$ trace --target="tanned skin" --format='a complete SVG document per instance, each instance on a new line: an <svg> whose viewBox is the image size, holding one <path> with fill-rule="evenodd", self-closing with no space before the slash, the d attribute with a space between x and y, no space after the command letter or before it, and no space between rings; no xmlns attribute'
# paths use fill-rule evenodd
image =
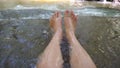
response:
<svg viewBox="0 0 120 68"><path fill-rule="evenodd" d="M37 66L37 68L62 68L63 61L61 52L60 48L60 44L62 37L62 26L61 28L62 24L61 21L62 23L62 18L60 12L56 12L51 18L50 21L50 25L54 32L53 38L52 39L49 44L44 51L41 57L39 58L42 60L38 61Z"/></svg>
<svg viewBox="0 0 120 68"><path fill-rule="evenodd" d="M70 59L71 68L96 68L96 67L92 60L86 51L81 45L76 38L75 33L75 29L77 22L77 16L72 12L74 11L65 11L64 16L65 14L64 20L66 32L67 39L69 42L70 46L71 50L70 48L71 52L70 50L70 55L71 61Z"/></svg>
<svg viewBox="0 0 120 68"><path fill-rule="evenodd" d="M71 50L70 53L70 58L71 58L70 60L71 68L96 68L95 64L94 63L86 51L81 45L76 38L75 34L75 30L77 22L77 16L72 12L74 11L68 11L68 10L64 12L64 22L65 28L67 39L70 45ZM63 32L62 30L62 26L61 21L62 23L62 18L60 12L56 12L51 18L50 21L50 25L53 30L54 30L54 34L52 39L49 44L44 51L40 59L42 60L38 61L37 66L37 68L62 68L63 61L60 49L60 44L62 37Z"/></svg>

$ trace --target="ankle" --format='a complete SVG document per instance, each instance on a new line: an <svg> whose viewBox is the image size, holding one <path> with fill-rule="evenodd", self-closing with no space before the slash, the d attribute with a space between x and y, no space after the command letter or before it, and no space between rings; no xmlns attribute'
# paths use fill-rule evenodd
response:
<svg viewBox="0 0 120 68"><path fill-rule="evenodd" d="M62 32L62 28L56 28L54 31L54 33L61 33Z"/></svg>
<svg viewBox="0 0 120 68"><path fill-rule="evenodd" d="M66 34L71 36L75 35L75 32L73 31L66 31Z"/></svg>
<svg viewBox="0 0 120 68"><path fill-rule="evenodd" d="M62 37L62 29L58 29L60 30L56 30L54 34L58 36L58 37Z"/></svg>
<svg viewBox="0 0 120 68"><path fill-rule="evenodd" d="M76 34L72 31L68 31L70 32L66 32L66 35L69 42L73 41L72 40L76 38L75 35Z"/></svg>

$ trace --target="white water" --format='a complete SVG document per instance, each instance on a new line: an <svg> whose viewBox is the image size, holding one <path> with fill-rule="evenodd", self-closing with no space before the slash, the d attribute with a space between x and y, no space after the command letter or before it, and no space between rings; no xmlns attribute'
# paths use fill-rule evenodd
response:
<svg viewBox="0 0 120 68"><path fill-rule="evenodd" d="M120 7L120 3L119 0L114 0L115 5L119 5Z"/></svg>
<svg viewBox="0 0 120 68"><path fill-rule="evenodd" d="M106 3L107 1L108 0L103 0L103 3Z"/></svg>
<svg viewBox="0 0 120 68"><path fill-rule="evenodd" d="M109 3L111 3L106 0L103 0L103 4Z"/></svg>
<svg viewBox="0 0 120 68"><path fill-rule="evenodd" d="M80 9L79 8L77 9L73 9L73 11L74 11L76 15L85 16L95 16L104 17L102 16L109 17L120 17L120 11L118 10L111 9L97 8L86 8L88 7ZM60 7L59 9L57 5L50 6L46 5L42 5L41 7L30 7L30 8L19 5L15 7L15 9L19 9L19 12L24 9L26 12L26 9L29 9L33 11L35 10L33 9L38 9L34 11L41 10L45 10L44 9L50 13L40 13L34 14L34 16L29 15L25 16L23 16L19 19L40 19L38 18L43 19L48 19L52 16L50 15L53 15L53 12L50 11L54 11L58 10L62 12L62 13L66 10L64 9L61 10ZM10 18L13 19L15 18ZM30 11L29 13L31 13Z"/></svg>
<svg viewBox="0 0 120 68"><path fill-rule="evenodd" d="M38 6L38 7L27 7L22 5L18 5L15 7L13 9L15 9L15 10L21 10L21 9L45 9L45 10L60 10L57 5L47 5L47 4L45 4L41 6ZM48 8L49 7L49 8ZM11 9L12 9L12 8Z"/></svg>
<svg viewBox="0 0 120 68"><path fill-rule="evenodd" d="M118 0L114 0L115 3L119 3L119 1Z"/></svg>

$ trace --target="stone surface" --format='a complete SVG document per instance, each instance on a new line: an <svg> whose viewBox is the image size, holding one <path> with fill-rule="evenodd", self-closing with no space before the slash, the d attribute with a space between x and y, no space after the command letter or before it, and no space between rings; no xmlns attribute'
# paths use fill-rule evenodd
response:
<svg viewBox="0 0 120 68"><path fill-rule="evenodd" d="M119 27L120 22L120 18L116 18L100 17L88 17L90 16L85 17L81 16L83 17L79 17L78 25L76 33L78 39L81 43L83 46L91 56L93 60L94 60L98 68L118 68L120 67L119 63L120 63L120 37L119 38L120 34L119 32L120 26Z"/></svg>
<svg viewBox="0 0 120 68"><path fill-rule="evenodd" d="M36 18L35 17L40 14L47 15L52 15L53 12L52 11L48 11L32 9L36 11L30 11L33 13L29 13L29 11L22 11L20 12L19 10L15 11L11 10L7 11L1 11L0 27L0 67L3 68L34 68L37 60L37 58L43 51L50 41L52 37L53 32L50 30L48 17L46 18L47 19L41 18L45 16L41 16ZM86 50L92 58L98 68L118 68L120 67L119 63L120 63L120 22L120 17L107 17L89 16L83 16L79 15L76 33L77 38L82 45ZM22 18L24 17L32 17L30 18ZM18 12L17 14L16 16L16 12Z"/></svg>
<svg viewBox="0 0 120 68"><path fill-rule="evenodd" d="M1 25L0 32L0 56L1 54L0 59L0 67L3 68L33 68L33 64L34 66L36 62L36 59L38 56L44 49L47 45L51 38L51 36L48 24L48 20L34 19L22 20L18 19L20 20L8 20L0 21L0 27ZM46 34L45 32L46 30Z"/></svg>

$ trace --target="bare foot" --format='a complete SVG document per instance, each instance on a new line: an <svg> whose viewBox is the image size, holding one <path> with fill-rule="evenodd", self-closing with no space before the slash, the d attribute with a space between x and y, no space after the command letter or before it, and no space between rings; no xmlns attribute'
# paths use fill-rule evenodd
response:
<svg viewBox="0 0 120 68"><path fill-rule="evenodd" d="M73 11L67 11L69 10L65 11L64 15L65 13L64 19L65 27L68 40L69 38L71 35L72 34L74 34L77 22L77 17L74 13Z"/></svg>
<svg viewBox="0 0 120 68"><path fill-rule="evenodd" d="M61 31L62 31L62 18L60 12L55 12L54 14L50 19L50 25L54 32Z"/></svg>

